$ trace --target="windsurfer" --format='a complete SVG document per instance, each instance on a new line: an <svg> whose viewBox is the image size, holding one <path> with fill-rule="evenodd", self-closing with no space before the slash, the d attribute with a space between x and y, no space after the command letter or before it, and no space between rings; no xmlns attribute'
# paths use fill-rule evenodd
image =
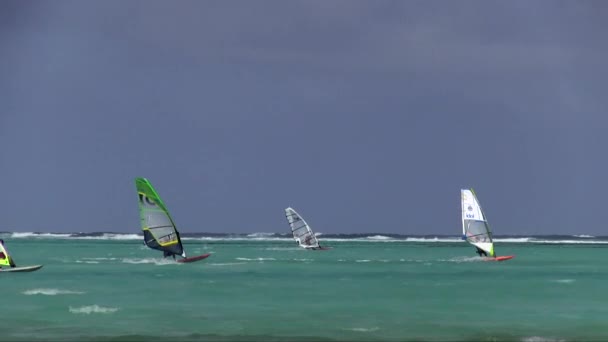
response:
<svg viewBox="0 0 608 342"><path fill-rule="evenodd" d="M7 259L11 268L17 267L16 266L12 258L13 257L8 256L4 251L4 240L2 239L0 239L0 243L2 246L2 251L0 251L0 259Z"/></svg>
<svg viewBox="0 0 608 342"><path fill-rule="evenodd" d="M487 257L487 253L483 250L478 247L477 246L477 250L476 252L480 257L484 256Z"/></svg>
<svg viewBox="0 0 608 342"><path fill-rule="evenodd" d="M167 251L164 251L163 254L164 258L166 258L172 256L174 260L176 259L175 254L172 253Z"/></svg>

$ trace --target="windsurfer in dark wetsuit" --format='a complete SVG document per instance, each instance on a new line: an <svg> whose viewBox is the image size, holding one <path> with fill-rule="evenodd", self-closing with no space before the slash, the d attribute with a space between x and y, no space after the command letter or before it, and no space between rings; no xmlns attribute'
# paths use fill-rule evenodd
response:
<svg viewBox="0 0 608 342"><path fill-rule="evenodd" d="M483 250L478 247L476 247L477 249L476 253L481 257L483 256L487 257L487 253Z"/></svg>
<svg viewBox="0 0 608 342"><path fill-rule="evenodd" d="M164 251L163 254L164 258L166 258L172 256L175 261L176 259L175 254L167 251Z"/></svg>

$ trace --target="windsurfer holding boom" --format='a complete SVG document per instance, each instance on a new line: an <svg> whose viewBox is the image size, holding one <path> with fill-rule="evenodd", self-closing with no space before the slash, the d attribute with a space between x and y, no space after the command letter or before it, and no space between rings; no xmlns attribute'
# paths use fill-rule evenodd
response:
<svg viewBox="0 0 608 342"><path fill-rule="evenodd" d="M482 257L482 255L486 257L487 257L487 253L483 250L478 247L476 247L477 249L476 253L481 257Z"/></svg>
<svg viewBox="0 0 608 342"><path fill-rule="evenodd" d="M167 251L164 251L163 254L164 258L166 258L172 256L174 260L176 259L175 254L172 253Z"/></svg>

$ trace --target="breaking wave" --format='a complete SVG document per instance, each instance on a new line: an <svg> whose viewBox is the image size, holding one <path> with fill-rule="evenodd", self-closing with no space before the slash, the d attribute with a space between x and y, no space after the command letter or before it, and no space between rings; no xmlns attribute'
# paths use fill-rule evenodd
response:
<svg viewBox="0 0 608 342"><path fill-rule="evenodd" d="M448 235L410 235L375 233L355 234L326 234L316 233L325 242L357 242L380 243L464 243L460 236ZM66 239L126 241L131 240L142 240L143 236L139 234L110 232L76 233L13 232L2 232L0 236L18 239ZM495 236L495 242L502 243L562 244L608 244L608 236L597 236L582 234L578 235L553 235L513 236ZM181 233L182 239L186 241L216 242L229 241L285 241L294 242L290 233L257 232L245 234L231 233Z"/></svg>
<svg viewBox="0 0 608 342"><path fill-rule="evenodd" d="M88 315L93 313L97 313L106 314L113 313L119 310L118 308L108 307L103 307L96 304L95 305L85 306L75 308L70 306L69 308L69 312L76 314L86 314Z"/></svg>
<svg viewBox="0 0 608 342"><path fill-rule="evenodd" d="M565 342L565 340L561 339L545 337L537 336L531 336L529 337L524 337L522 340L522 342Z"/></svg>
<svg viewBox="0 0 608 342"><path fill-rule="evenodd" d="M86 292L78 291L67 290L48 288L39 288L35 289L32 289L21 292L25 295L45 295L49 296L62 295L78 295L83 294Z"/></svg>
<svg viewBox="0 0 608 342"><path fill-rule="evenodd" d="M274 261L277 259L273 258L265 258L261 257L257 258L253 258L237 257L236 260L245 261Z"/></svg>
<svg viewBox="0 0 608 342"><path fill-rule="evenodd" d="M553 280L552 282L564 284L568 284L572 283L576 281L575 279L555 279L557 280Z"/></svg>
<svg viewBox="0 0 608 342"><path fill-rule="evenodd" d="M124 263L131 264L145 264L166 265L176 265L174 264L180 265L180 263L178 263L172 259L166 258L167 259L145 258L126 258L122 259L123 264Z"/></svg>
<svg viewBox="0 0 608 342"><path fill-rule="evenodd" d="M348 330L356 332L374 332L379 330L379 328L378 327L366 328L360 327L357 327L353 328L349 328L345 330Z"/></svg>
<svg viewBox="0 0 608 342"><path fill-rule="evenodd" d="M367 239L374 240L389 240L393 239L392 237L381 235L376 235L372 236L368 236Z"/></svg>

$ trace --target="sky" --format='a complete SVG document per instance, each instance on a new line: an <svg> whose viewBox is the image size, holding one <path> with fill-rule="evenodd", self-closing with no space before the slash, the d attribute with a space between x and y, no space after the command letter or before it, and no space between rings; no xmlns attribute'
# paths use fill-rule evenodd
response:
<svg viewBox="0 0 608 342"><path fill-rule="evenodd" d="M581 234L608 235L608 158L608 90L608 3L601 1L384 1L350 0L260 1L30 1L6 0L0 6L0 231L76 232L105 231L132 233L140 232L134 177L147 177L158 190L181 232L289 232L283 209L292 205L318 233L461 234L460 188L474 187L495 234Z"/></svg>

